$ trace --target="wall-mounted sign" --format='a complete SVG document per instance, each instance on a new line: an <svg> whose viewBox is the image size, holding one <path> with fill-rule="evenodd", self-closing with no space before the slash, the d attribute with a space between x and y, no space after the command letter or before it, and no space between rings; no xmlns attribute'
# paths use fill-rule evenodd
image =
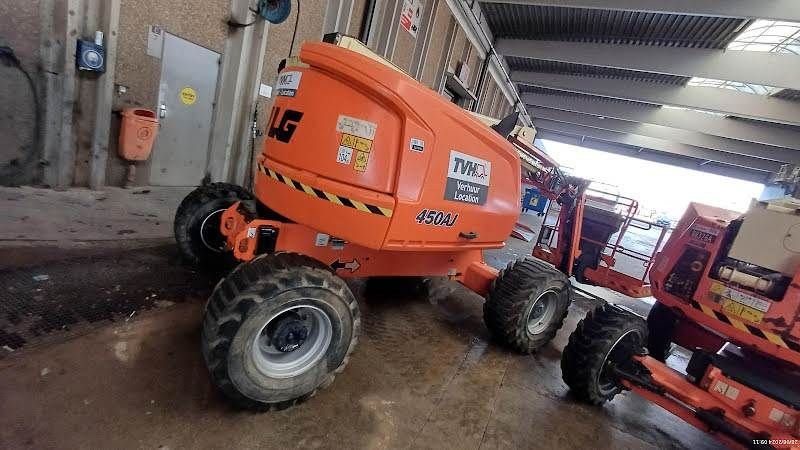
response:
<svg viewBox="0 0 800 450"><path fill-rule="evenodd" d="M416 38L419 28L421 20L422 8L422 0L404 0L400 16L400 23L401 27L410 33L415 38Z"/></svg>
<svg viewBox="0 0 800 450"><path fill-rule="evenodd" d="M160 26L154 25L149 27L148 28L147 50L146 51L147 55L155 57L160 59L162 55L164 32Z"/></svg>

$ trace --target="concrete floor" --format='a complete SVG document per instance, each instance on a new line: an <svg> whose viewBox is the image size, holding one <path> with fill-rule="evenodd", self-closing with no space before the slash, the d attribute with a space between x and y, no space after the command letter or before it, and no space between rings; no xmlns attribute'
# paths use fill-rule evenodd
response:
<svg viewBox="0 0 800 450"><path fill-rule="evenodd" d="M573 402L560 378L559 357L570 332L594 302L578 296L564 327L553 342L534 356L518 356L492 343L482 322L481 298L452 283L435 279L429 296L371 291L361 279L350 283L363 312L363 333L351 362L333 385L303 405L279 413L255 414L233 410L210 384L198 349L202 305L217 277L177 266L174 245L142 246L136 248L54 251L46 261L37 259L43 250L29 247L0 248L0 260L17 262L0 269L0 275L24 279L45 272L54 276L36 288L44 298L68 290L71 296L59 297L64 303L123 297L115 288L125 286L125 294L159 299L130 304L140 309L128 320L91 322L66 332L56 331L0 358L0 448L520 448L720 448L711 438L630 393L599 409ZM490 263L501 266L511 257L529 254L530 244L512 240L505 249L487 254Z"/></svg>

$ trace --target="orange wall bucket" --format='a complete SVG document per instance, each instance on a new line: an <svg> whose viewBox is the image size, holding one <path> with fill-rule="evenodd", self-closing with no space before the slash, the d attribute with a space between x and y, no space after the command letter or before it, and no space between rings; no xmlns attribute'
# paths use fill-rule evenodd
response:
<svg viewBox="0 0 800 450"><path fill-rule="evenodd" d="M122 111L122 121L119 138L119 153L122 158L131 161L144 161L149 157L158 131L158 120L154 111L138 108L127 108Z"/></svg>

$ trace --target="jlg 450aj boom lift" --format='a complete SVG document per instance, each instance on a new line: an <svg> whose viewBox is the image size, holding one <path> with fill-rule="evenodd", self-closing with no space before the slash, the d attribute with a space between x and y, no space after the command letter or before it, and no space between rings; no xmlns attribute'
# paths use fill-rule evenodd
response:
<svg viewBox="0 0 800 450"><path fill-rule="evenodd" d="M198 188L184 199L176 215L175 232L181 251L191 261L214 264L232 260L240 263L215 289L206 306L202 335L202 352L214 383L238 406L261 410L287 407L304 400L332 382L335 374L343 370L356 344L360 326L359 307L343 278L382 276L448 276L487 298L484 309L486 325L501 343L526 354L550 341L562 323L570 304L571 287L565 274L545 262L530 260L516 261L499 273L484 263L483 250L503 247L520 213L521 151L529 167L537 169L537 184L550 199L562 202L564 214L573 211L577 185L562 176L555 164L514 131L515 115L492 128L390 66L361 53L323 42L303 45L299 58L281 71L275 89L276 97L252 195L238 186L218 182Z"/></svg>

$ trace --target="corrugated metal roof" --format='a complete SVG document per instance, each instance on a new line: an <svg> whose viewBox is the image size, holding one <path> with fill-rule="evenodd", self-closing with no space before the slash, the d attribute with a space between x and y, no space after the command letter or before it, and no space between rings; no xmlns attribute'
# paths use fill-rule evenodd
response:
<svg viewBox="0 0 800 450"><path fill-rule="evenodd" d="M602 78L610 78L652 82L674 85L684 85L689 81L690 77L672 75L596 66L527 58L515 57L510 57L506 58L510 68L514 70L588 76Z"/></svg>
<svg viewBox="0 0 800 450"><path fill-rule="evenodd" d="M583 99L590 100L594 102L604 102L631 105L629 106L644 108L658 108L660 105L614 98L597 96L588 94L574 92L521 84L517 86L520 93L530 93Z"/></svg>
<svg viewBox="0 0 800 450"><path fill-rule="evenodd" d="M482 8L495 38L513 38L649 45L722 49L752 22L746 19L664 14L645 12L574 8L496 3L483 3Z"/></svg>

